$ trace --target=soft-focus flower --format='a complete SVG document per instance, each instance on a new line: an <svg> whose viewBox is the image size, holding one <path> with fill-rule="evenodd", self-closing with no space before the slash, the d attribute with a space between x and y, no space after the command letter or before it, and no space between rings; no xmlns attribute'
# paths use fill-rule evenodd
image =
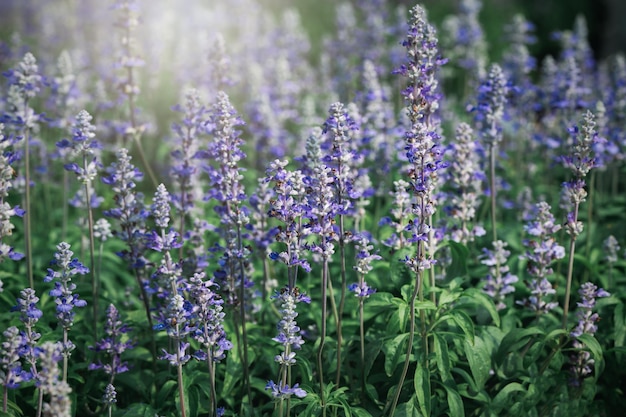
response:
<svg viewBox="0 0 626 417"><path fill-rule="evenodd" d="M507 243L499 240L493 243L493 251L486 248L483 249L483 253L481 263L490 267L482 290L487 294L492 297L495 305L498 310L504 309L506 305L504 302L506 295L515 291L513 284L518 281L518 277L509 272L509 268L506 264L511 251L506 250Z"/></svg>

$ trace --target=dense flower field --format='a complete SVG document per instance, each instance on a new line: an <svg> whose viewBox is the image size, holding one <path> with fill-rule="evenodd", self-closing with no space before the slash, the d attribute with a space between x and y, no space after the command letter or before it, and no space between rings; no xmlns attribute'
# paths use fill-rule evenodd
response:
<svg viewBox="0 0 626 417"><path fill-rule="evenodd" d="M518 14L501 28L507 47L495 62L478 20L481 0L462 0L441 25L434 25L422 5L390 7L384 0L341 1L332 12L337 27L314 47L295 8L270 12L255 0L187 1L184 11L166 0L70 1L5 1L15 27L0 32L0 225L0 348L1 416L486 416L622 416L626 381L626 255L621 248L626 234L626 59L621 54L598 62L588 44L585 20L581 15L571 29L553 34L561 54L537 60L530 53L534 26Z"/></svg>

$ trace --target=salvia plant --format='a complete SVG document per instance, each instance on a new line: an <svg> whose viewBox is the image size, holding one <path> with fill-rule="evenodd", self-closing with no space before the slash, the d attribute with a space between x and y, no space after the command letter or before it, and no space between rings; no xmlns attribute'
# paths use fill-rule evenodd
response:
<svg viewBox="0 0 626 417"><path fill-rule="evenodd" d="M184 11L165 0L38 2L8 2L0 18L0 196L0 417L41 416L277 417L622 416L626 362L625 151L626 65L623 53L603 59L588 38L593 29L581 15L553 35L552 55L533 57L540 30L526 17L499 9L502 24L483 25L494 4L465 0L449 11L443 3L410 4L375 0L320 2L320 14L298 2L273 10L260 0L221 2L187 0Z"/></svg>

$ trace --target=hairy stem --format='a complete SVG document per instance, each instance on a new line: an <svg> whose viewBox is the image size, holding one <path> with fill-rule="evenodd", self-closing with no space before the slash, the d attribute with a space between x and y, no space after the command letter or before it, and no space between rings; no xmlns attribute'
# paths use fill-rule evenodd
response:
<svg viewBox="0 0 626 417"><path fill-rule="evenodd" d="M562 326L563 330L567 328L567 322L569 309L573 271L574 257L576 241L577 236L572 233L569 249L568 269L567 273L566 288L563 311ZM579 204L575 203L574 208L574 212L573 221L575 225L578 218Z"/></svg>

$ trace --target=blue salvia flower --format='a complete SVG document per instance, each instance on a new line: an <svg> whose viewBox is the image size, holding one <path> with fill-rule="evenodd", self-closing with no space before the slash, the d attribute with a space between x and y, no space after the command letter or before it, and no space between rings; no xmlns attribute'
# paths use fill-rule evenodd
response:
<svg viewBox="0 0 626 417"><path fill-rule="evenodd" d="M322 160L332 171L333 180L332 184L335 194L335 203L337 206L337 214L350 214L353 210L353 199L360 197L354 188L354 180L356 173L354 169L354 161L357 157L352 144L352 135L354 131L358 130L358 126L352 117L350 116L342 103L332 103L328 111L329 116L324 124L323 132L326 136L326 141L323 142L322 148L326 153Z"/></svg>
<svg viewBox="0 0 626 417"><path fill-rule="evenodd" d="M522 14L516 14L513 18L512 22L507 26L507 37L509 41L509 48L505 53L503 59L503 69L507 72L508 77L515 89L514 93L519 97L523 96L526 92L521 89L532 87L529 77L530 72L536 68L536 61L534 57L530 56L528 45L535 43L536 39L533 33L535 29L533 24L525 19Z"/></svg>
<svg viewBox="0 0 626 417"><path fill-rule="evenodd" d="M35 57L30 52L25 54L22 60L17 67L4 73L7 78L9 84L3 121L16 127L17 130L25 129L30 130L36 129L40 120L41 116L36 114L29 104L29 101L37 96L40 91L44 78L40 75Z"/></svg>
<svg viewBox="0 0 626 417"><path fill-rule="evenodd" d="M498 311L507 307L504 302L506 295L516 291L512 284L518 282L518 277L509 272L509 268L506 264L511 251L506 250L507 243L500 240L493 242L493 251L483 247L483 253L481 263L490 267L483 287L483 291L490 296L491 296Z"/></svg>
<svg viewBox="0 0 626 417"><path fill-rule="evenodd" d="M502 141L502 124L505 106L509 89L505 76L501 68L498 64L491 64L487 77L483 79L478 89L477 106L473 109L476 113L476 120L478 124L478 128L481 138L486 145L496 145Z"/></svg>
<svg viewBox="0 0 626 417"><path fill-rule="evenodd" d="M104 211L104 215L118 220L120 229L115 236L127 243L128 249L118 254L126 260L132 269L143 268L147 262L144 255L146 244L146 227L145 222L149 213L146 209L143 202L143 195L136 191L136 182L143 179L143 175L131 162L131 157L126 148L121 148L116 153L117 161L112 163L107 170L108 175L102 177L103 182L111 186L114 193L113 201L116 205L112 208Z"/></svg>
<svg viewBox="0 0 626 417"><path fill-rule="evenodd" d="M24 337L15 326L11 326L3 332L4 340L0 346L0 383L5 389L14 389L19 388L20 384L28 381L32 378L31 374L23 369L21 361L21 352L25 343Z"/></svg>
<svg viewBox="0 0 626 417"><path fill-rule="evenodd" d="M5 200L8 196L9 192L12 188L16 170L11 166L16 160L17 154L11 149L16 141L14 135L4 136L4 125L0 122L0 263L5 259L18 260L22 259L24 255L14 250L15 249L5 242L6 237L12 235L14 226L10 218L16 216L21 217L25 212L18 206L12 206ZM0 279L0 293L2 290L2 282Z"/></svg>
<svg viewBox="0 0 626 417"><path fill-rule="evenodd" d="M580 204L585 201L587 194L584 179L591 169L596 166L595 158L592 155L593 150L592 146L597 140L596 124L594 115L588 109L584 114L579 127L577 126L569 130L573 141L572 153L562 157L562 161L565 167L571 170L574 176L572 180L563 183L562 195L562 199L568 212L565 228L566 232L574 239L582 232L583 228L582 222L578 221L578 209Z"/></svg>
<svg viewBox="0 0 626 417"><path fill-rule="evenodd" d="M46 342L42 344L39 357L41 368L38 374L38 384L43 394L48 396L48 401L43 404L43 416L67 417L71 417L71 401L69 397L71 390L70 386L65 381L60 379L61 373L58 364L62 357L64 348L61 343Z"/></svg>
<svg viewBox="0 0 626 417"><path fill-rule="evenodd" d="M193 315L197 321L197 325L191 336L204 346L207 351L198 351L194 353L194 357L199 360L209 360L213 362L218 362L225 358L226 352L231 349L233 345L227 338L223 324L225 316L223 309L223 299L213 290L217 288L217 284L212 280L206 280L204 272L194 274L190 279L190 301L193 307Z"/></svg>
<svg viewBox="0 0 626 417"><path fill-rule="evenodd" d="M71 282L72 277L78 274L83 275L89 272L89 269L79 262L77 258L73 258L73 253L70 249L70 245L62 241L57 247L55 258L50 264L56 265L59 271L55 271L49 267L46 277L44 277L44 282L49 282L55 280L55 288L49 292L50 296L54 297L56 305L57 319L64 332L63 354L65 358L68 358L75 346L71 341L67 339L67 333L74 323L75 312L73 308L81 308L87 305L86 301L80 299L78 295L72 292L77 288L75 284ZM68 369L64 366L64 373Z"/></svg>
<svg viewBox="0 0 626 417"><path fill-rule="evenodd" d="M309 297L299 291L298 287L284 287L281 291L277 293L272 297L281 300L281 319L278 325L278 335L273 340L281 344L283 348L281 354L276 356L275 361L281 365L279 382L275 383L270 380L266 386L266 390L271 390L272 394L275 399L284 399L294 395L302 398L306 396L306 392L299 388L297 383L290 387L287 382L289 373L288 367L293 366L296 362L296 350L299 350L304 343L301 333L301 330L296 321L297 314L296 309L297 303L303 302L309 304L311 300Z"/></svg>
<svg viewBox="0 0 626 417"><path fill-rule="evenodd" d="M93 346L89 347L96 352L105 355L106 360L104 364L99 358L97 362L90 363L88 369L93 370L101 369L110 377L111 384L116 375L129 371L128 363L122 360L122 355L128 350L134 347L133 341L126 339L124 335L130 332L130 327L123 323L118 310L112 303L107 309L107 317L105 325L105 336Z"/></svg>
<svg viewBox="0 0 626 417"><path fill-rule="evenodd" d="M174 366L186 364L191 357L187 352L190 344L185 342L186 336L195 330L191 322L193 307L190 302L186 301L182 295L178 294L174 294L171 298L164 314L164 321L161 322L170 337L173 341L175 352L171 353L162 348L163 355L159 358L168 360L170 364Z"/></svg>
<svg viewBox="0 0 626 417"><path fill-rule="evenodd" d="M465 244L474 240L474 237L485 235L485 230L478 224L473 224L477 209L481 202L482 186L485 179L485 175L480 165L479 148L472 129L468 124L461 122L457 127L455 137L456 141L452 144L451 161L449 166L448 173L452 190L449 197L449 206L445 208L451 219L450 232L450 237L453 241Z"/></svg>
<svg viewBox="0 0 626 417"><path fill-rule="evenodd" d="M37 323L44 313L36 306L40 299L36 295L34 290L30 288L25 288L20 293L20 298L18 298L18 308L20 312L20 319L25 328L23 335L24 342L21 348L20 356L30 365L30 371L34 377L37 375L37 368L36 364L39 351L37 344L41 336L35 329Z"/></svg>
<svg viewBox="0 0 626 417"><path fill-rule="evenodd" d="M405 143L404 151L409 164L409 176L412 192L417 201L412 208L412 214L416 217L406 229L410 234L409 242L427 242L431 231L426 220L434 214L436 203L434 193L438 170L444 166L442 162L443 150L439 143L439 121L436 114L441 96L438 88L437 71L446 61L439 56L438 41L435 28L427 21L425 9L416 5L411 11L410 27L403 45L407 51L406 62L396 72L408 79L408 85L402 92L406 105L410 125L404 135ZM407 261L411 268L416 271L430 268L434 261L425 257L420 253L418 257Z"/></svg>
<svg viewBox="0 0 626 417"><path fill-rule="evenodd" d="M596 333L597 329L596 323L600 320L599 315L592 310L595 308L597 298L606 297L611 296L608 292L589 282L582 284L579 290L581 301L577 303L578 308L577 312L578 322L575 328L570 332L570 336L575 339L573 343L573 347L579 350L570 357L571 366L570 370L571 376L569 383L573 386L580 386L583 379L592 374L592 368L595 362L590 353L585 348L585 344L576 339L585 334L592 336Z"/></svg>
<svg viewBox="0 0 626 417"><path fill-rule="evenodd" d="M304 176L300 170L290 171L286 169L287 161L274 160L270 165L266 172L265 180L274 184L273 190L276 197L270 201L269 216L277 219L283 223L276 233L276 241L284 243L287 247L283 251L270 253L269 257L273 260L277 260L290 267L302 267L305 271L309 272L311 268L308 262L303 255L304 244L303 240L304 228L302 216L305 212L305 205L306 187L304 183ZM295 277L289 277L291 287L295 286Z"/></svg>
<svg viewBox="0 0 626 417"><path fill-rule="evenodd" d="M225 242L222 250L223 254L220 263L221 268L219 274L223 276L222 289L229 294L228 303L234 303L237 299L245 308L246 293L241 294L242 287L249 292L253 284L249 277L248 265L247 261L250 251L243 242L247 237L246 232L250 227L249 210L244 203L247 199L243 181L241 162L246 156L242 149L244 142L240 135L239 127L245 123L239 118L226 93L219 92L211 111L209 133L214 137L207 149L199 151L199 157L203 157L212 161L213 165L208 164L203 167L209 176L209 189L204 200L216 200L215 211L220 217L220 226L219 231Z"/></svg>
<svg viewBox="0 0 626 417"><path fill-rule="evenodd" d="M182 112L182 121L172 125L172 130L177 136L175 149L171 152L172 162L170 174L177 187L177 192L172 195L174 206L181 212L182 220L193 208L195 204L200 198L197 187L200 170L200 165L196 155L200 147L200 138L206 133L207 109L202 103L197 90L191 89L185 95L184 106L175 106L174 110Z"/></svg>
<svg viewBox="0 0 626 417"><path fill-rule="evenodd" d="M91 184L96 178L100 164L97 159L97 151L101 146L95 139L95 133L96 127L91 123L92 117L87 111L81 110L77 115L71 129L72 136L71 140L64 139L55 144L60 148L67 148L71 149L73 153L81 158L81 164L69 163L65 165L65 169L69 171L75 172L79 181L83 184Z"/></svg>
<svg viewBox="0 0 626 417"><path fill-rule="evenodd" d="M483 78L485 74L487 58L487 45L483 31L478 18L482 3L480 0L461 0L459 4L458 13L447 18L444 22L443 27L448 36L448 41L445 43L447 55L471 76L475 77L474 82Z"/></svg>
<svg viewBox="0 0 626 417"><path fill-rule="evenodd" d="M548 278L553 272L551 265L557 260L564 258L566 249L557 243L555 235L561 228L560 224L555 223L555 219L551 212L551 206L545 202L541 202L535 205L534 215L524 227L524 231L532 237L523 240L523 244L527 248L525 254L520 257L527 260L526 270L532 278L527 284L531 292L531 296L521 301L517 301L517 304L525 306L538 315L547 313L559 304L553 301L548 301L556 292L553 288Z"/></svg>
<svg viewBox="0 0 626 417"><path fill-rule="evenodd" d="M333 222L337 211L337 203L335 199L335 191L333 187L336 178L333 177L331 169L322 161L321 138L322 131L318 128L314 128L306 142L306 169L308 173L304 179L307 192L304 198L305 217L309 219L305 233L319 236L318 242L310 246L311 251L319 258L331 259L334 252L334 243L338 238Z"/></svg>

